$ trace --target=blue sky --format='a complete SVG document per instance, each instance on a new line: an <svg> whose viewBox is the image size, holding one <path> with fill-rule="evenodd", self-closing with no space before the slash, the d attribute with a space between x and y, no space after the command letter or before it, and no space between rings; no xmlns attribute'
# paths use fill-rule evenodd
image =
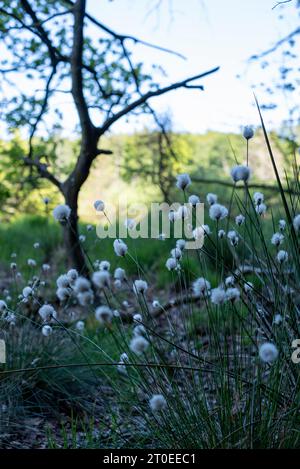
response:
<svg viewBox="0 0 300 469"><path fill-rule="evenodd" d="M162 64L168 75L165 83L179 80L206 70L217 65L221 67L218 73L205 79L205 91L180 90L153 100L152 103L158 111L163 112L167 110L171 113L175 128L183 131L202 132L208 129L237 130L246 123L258 124L257 113L253 105L253 93L251 85L260 81L267 83L273 80L276 67L262 70L255 66L249 65L248 60L250 56L268 48L280 38L295 27L299 19L295 13L295 0L282 7L273 8L277 0L161 0L114 0L110 2L102 0L87 0L88 11L119 32L132 34L144 39L178 51L187 57L186 61L148 48L135 47L136 57L150 63ZM266 113L269 126L277 126L286 114L286 103L283 99L278 110ZM141 126L143 119L130 119L128 124L124 121L114 127L114 131L130 131ZM285 21L280 21L278 17L284 7ZM262 102L267 98L258 90L258 97ZM240 81L236 77L237 73L242 75ZM158 3L162 5L157 9L153 8Z"/></svg>
<svg viewBox="0 0 300 469"><path fill-rule="evenodd" d="M181 89L151 100L152 106L160 113L168 113L172 118L174 130L201 133L211 129L215 130L239 132L244 125L259 125L257 110L254 105L253 90L252 86L259 83L272 84L282 62L281 54L272 56L273 65L263 69L258 64L249 63L250 56L266 50L289 32L299 26L299 10L295 7L297 0L293 0L272 10L277 0L87 0L87 11L118 33L133 35L142 39L179 52L185 56L186 61L174 56L154 49L139 45L134 46L130 42L134 60L143 62L149 71L152 64L162 65L168 76L160 78L162 85L166 85L200 73L220 65L220 71L207 77L201 82L205 87L205 91ZM73 133L77 118L71 96L59 93L53 97L53 102L64 115L64 134L69 135ZM279 127L292 103L280 91L277 95L277 109L266 112L264 116L269 128ZM129 119L124 119L113 126L111 131L131 133L153 123L144 118L133 116ZM21 74L17 76L16 87L22 89L34 86ZM259 103L266 103L269 99L260 87L255 89ZM86 34L93 35L95 30L88 21ZM36 90L42 92L43 84L35 83ZM42 134L48 131L40 125L37 131ZM48 120L53 123L56 116L50 113ZM278 18L284 11L284 21ZM0 130L4 125L0 122Z"/></svg>

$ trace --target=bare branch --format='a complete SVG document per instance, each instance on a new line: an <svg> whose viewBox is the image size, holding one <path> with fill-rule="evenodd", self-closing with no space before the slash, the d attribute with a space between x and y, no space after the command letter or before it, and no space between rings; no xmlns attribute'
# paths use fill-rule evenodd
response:
<svg viewBox="0 0 300 469"><path fill-rule="evenodd" d="M113 153L113 151L104 149L99 149L96 151L97 155L103 154L108 155L112 155Z"/></svg>
<svg viewBox="0 0 300 469"><path fill-rule="evenodd" d="M41 39L46 45L48 49L51 62L53 67L57 66L57 61L56 50L54 46L52 44L45 29L42 26L40 22L30 4L27 0L21 0L21 3L24 9L29 15L31 18L33 22L33 27L35 27Z"/></svg>
<svg viewBox="0 0 300 469"><path fill-rule="evenodd" d="M219 70L219 66L215 68L201 74L191 77L179 82L177 82L163 88L160 88L155 91L150 91L131 103L123 109L107 120L98 130L100 136L104 134L111 126L113 124L121 118L129 113L138 107L146 103L150 99L161 95L173 90L184 87L189 83L196 80L216 72Z"/></svg>
<svg viewBox="0 0 300 469"><path fill-rule="evenodd" d="M42 25L58 17L68 15L66 14L71 14L73 11L73 9L71 8L68 10L56 13L42 21L38 24Z"/></svg>
<svg viewBox="0 0 300 469"><path fill-rule="evenodd" d="M269 49L265 51L260 54L254 55L250 57L250 60L256 60L264 57L274 52L280 47L284 44L292 39L293 39L293 37L300 34L300 27L297 28L286 36L281 39Z"/></svg>
<svg viewBox="0 0 300 469"><path fill-rule="evenodd" d="M38 158L34 159L34 160L28 157L22 157L22 158L24 162L27 166L35 167L38 171L41 177L47 179L52 182L55 186L61 189L61 183L53 174L49 172L48 167L48 165L41 163Z"/></svg>
<svg viewBox="0 0 300 469"><path fill-rule="evenodd" d="M32 144L33 138L38 125L46 111L50 94L50 85L53 78L56 72L56 65L52 70L52 71L47 81L43 103L41 107L41 109L32 128L29 139L29 158L33 157L32 156L33 151Z"/></svg>
<svg viewBox="0 0 300 469"><path fill-rule="evenodd" d="M85 16L94 24L100 28L108 34L121 41L130 40L136 43L168 53L176 56L184 60L186 60L185 56L177 52L170 49L159 46L148 42L131 35L125 35L119 34L96 19L91 15L89 13L85 13ZM74 6L75 3L71 0L63 0L69 5Z"/></svg>
<svg viewBox="0 0 300 469"><path fill-rule="evenodd" d="M272 10L273 10L278 7L278 6L284 4L289 3L293 0L282 0L284 1L280 1L275 4L272 8Z"/></svg>

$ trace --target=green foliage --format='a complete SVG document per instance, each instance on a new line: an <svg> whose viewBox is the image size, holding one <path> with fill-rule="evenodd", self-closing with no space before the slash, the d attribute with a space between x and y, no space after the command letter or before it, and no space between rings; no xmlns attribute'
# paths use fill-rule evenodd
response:
<svg viewBox="0 0 300 469"><path fill-rule="evenodd" d="M5 120L9 129L22 128L30 135L34 134L38 126L46 130L48 135L54 135L65 126L64 119L69 118L59 108L55 99L57 92L70 93L71 86L71 64L70 59L73 41L73 13L68 2L39 0L30 5L31 10L16 0L3 0L0 15L0 36L5 52L1 61L1 75L5 77L9 75L10 80L6 84L11 91L6 98ZM93 109L99 120L105 120L120 109L139 96L138 90L140 86L147 85L151 89L157 86L151 75L144 68L141 62L136 62L126 44L110 34L103 28L94 28L91 35L85 34L83 40L83 85L85 98L89 108ZM22 79L22 89L15 85ZM33 157L37 157L37 149L33 148ZM14 73L10 74L11 69Z"/></svg>
<svg viewBox="0 0 300 469"><path fill-rule="evenodd" d="M176 200L177 194L174 187L175 175L188 171L194 183L189 190L198 192L203 201L208 192L213 192L229 202L232 188L222 186L217 183L224 180L230 182L229 171L236 161L243 162L245 157L244 141L241 136L234 134L227 135L212 131L202 135L168 133L168 143L160 132L145 131L131 135L115 135L103 138L103 147L112 151L113 155L99 157L93 168L90 182L87 182L80 196L80 207L84 207L83 218L92 222L93 209L87 209L99 195L98 180L102 180L101 197L113 202L121 184L124 191L130 191L129 202L136 200L152 201L155 196L158 201L162 199L172 201ZM28 168L24 169L21 158L28 150L26 141L21 138L17 132L11 140L0 142L0 207L6 218L13 214L26 213L44 213L43 196L52 198L51 208L59 201L57 190L48 182L40 178ZM59 179L64 180L73 166L79 151L79 141L66 139L57 134L47 140L43 138L35 139L35 147L43 163L47 164ZM254 145L255 154L252 158L256 168L250 182L260 182L260 177L270 173L268 184L272 185L271 172L259 132ZM284 164L291 161L290 145L272 133L272 142L277 150L277 160L281 173ZM294 167L289 163L286 175L291 176ZM273 200L277 192L265 192ZM112 189L112 181L117 187ZM291 189L296 189L291 181Z"/></svg>
<svg viewBox="0 0 300 469"><path fill-rule="evenodd" d="M13 216L23 213L33 214L45 212L44 198L50 199L52 204L57 203L59 199L57 189L48 181L38 176L33 168L28 166L24 166L23 160L28 152L28 142L21 138L20 132L15 131L11 140L4 140L0 141L0 209L3 214L4 219L8 219ZM47 139L43 138L35 138L35 149L41 163L51 167L53 174L58 175L63 181L69 173L79 152L79 144L78 140L70 140L61 138L58 134Z"/></svg>

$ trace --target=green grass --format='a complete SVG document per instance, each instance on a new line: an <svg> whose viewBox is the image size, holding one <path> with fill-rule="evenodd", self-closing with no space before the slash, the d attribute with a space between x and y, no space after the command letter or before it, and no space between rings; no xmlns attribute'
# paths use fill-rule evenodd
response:
<svg viewBox="0 0 300 469"><path fill-rule="evenodd" d="M1 259L2 268L8 269L12 261L17 262L19 268L31 275L33 270L27 266L27 260L31 258L37 261L39 265L45 263L54 264L56 273L64 271L67 265L66 258L63 246L62 231L60 226L50 218L39 216L22 216L12 223L3 223L0 227ZM154 239L150 240L139 239L135 240L129 238L126 242L132 254L146 270L151 271L151 269L161 269L170 250L173 245L173 240L169 239L164 241ZM111 264L113 269L117 266L125 266L130 274L135 274L137 269L134 261L128 262L116 257L113 248L113 239L100 239L96 236L95 229L87 233L86 224L80 224L79 233L86 235L86 241L82 244L83 248L88 254L91 259L108 260ZM38 241L40 246L37 250L32 246ZM11 257L13 253L17 254L16 260Z"/></svg>
<svg viewBox="0 0 300 469"><path fill-rule="evenodd" d="M129 251L135 262L128 256L123 259L117 258L113 250L113 240L96 238L95 230L87 233L86 225L80 224L80 232L86 236L83 246L92 261L105 259L111 262L111 270L118 266L126 268L130 283L140 275L148 281L147 301L141 296L135 297L129 284L119 292L107 291L97 303L105 303L108 296L113 308L122 310L121 301L128 300L133 310L142 314L150 347L142 356L135 356L129 348L134 326L116 318L104 329L94 319L94 306L82 308L80 318L85 320L86 328L81 338L75 330L72 321L68 320L65 327L54 325L55 333L47 339L41 335L41 323L37 315L38 304L21 305L14 308L19 323L14 329L2 320L2 332L7 339L8 361L4 369L24 370L10 375L0 374L0 400L9 407L6 418L1 412L0 423L2 434L9 433L12 423L22 432L23 423L29 415L40 415L58 425L46 427L45 436L49 448L139 447L214 448L237 448L298 447L300 442L299 397L297 389L298 371L290 359L292 338L298 337L299 325L297 318L298 300L281 288L288 284L297 292L298 283L297 259L293 258L293 243L298 243L286 229L283 248L289 251L289 265L294 275L289 275L275 262L276 248L269 243L279 218L286 218L274 200L266 200L268 211L266 217L258 218L251 204L246 205L239 191L229 226L241 234L239 246L233 251L226 240L220 241L216 235L216 228L226 228L226 220L219 226L209 221L213 234L207 240L201 253L185 252L180 275L168 272L164 265L176 240L126 239ZM54 279L67 269L60 227L51 219L35 216L19 218L14 223L0 226L1 260L4 274L7 278L11 255L18 248L16 261L27 279L36 273L26 265L31 256L40 264L47 261L53 268L46 296L37 301L54 301ZM229 301L217 307L208 298L200 303L188 300L184 306L170 310L157 319L151 316L151 301L156 298L163 302L173 297L190 299L192 281L203 276L216 288L236 267L252 261L263 273L247 275L246 279L254 284L255 290L248 297L243 293L244 275L237 280L242 299L236 303ZM279 349L278 361L270 365L260 361L258 353L260 343L271 340ZM155 416L149 409L149 399L155 392L167 397L167 410ZM131 366L126 366L127 376L121 375L114 364L123 352L128 353ZM233 217L242 211L246 216L246 226L236 228ZM273 326L272 318L279 311L285 320L282 327ZM64 312L73 304L59 307L59 317L65 320ZM84 366L61 367L62 364L84 364ZM40 249L32 248L35 241L40 243ZM91 365L106 362L109 366ZM82 439L78 443L78 435L82 433ZM219 200L227 205L229 200ZM120 430L121 425L126 437Z"/></svg>

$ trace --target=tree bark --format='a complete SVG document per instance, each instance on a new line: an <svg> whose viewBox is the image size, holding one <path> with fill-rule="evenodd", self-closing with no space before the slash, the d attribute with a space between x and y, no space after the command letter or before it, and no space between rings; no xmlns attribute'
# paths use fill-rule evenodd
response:
<svg viewBox="0 0 300 469"><path fill-rule="evenodd" d="M71 208L71 214L68 224L64 226L64 240L70 266L77 269L80 274L85 276L89 276L89 269L86 262L86 257L79 241L78 224L78 200L81 188L84 183L88 178L91 166L96 156L103 151L97 149L99 138L94 128L92 128L87 137L83 135L81 143L81 151L76 164L72 172L66 181L62 184L61 189L65 199L65 203Z"/></svg>
<svg viewBox="0 0 300 469"><path fill-rule="evenodd" d="M64 240L69 259L73 268L76 268L81 275L89 276L89 272L84 253L79 240L78 229L78 198L81 187L89 175L90 168L93 160L97 154L97 143L99 138L89 116L89 112L83 90L83 78L82 74L83 62L82 58L83 52L83 37L84 19L86 4L86 0L76 0L73 9L74 18L73 33L73 41L71 57L71 74L72 88L71 90L75 106L77 110L81 127L82 136L81 141L81 151L75 166L72 172L62 186L62 191L64 195L66 204L71 208L71 215L68 223L64 228Z"/></svg>
<svg viewBox="0 0 300 469"><path fill-rule="evenodd" d="M66 186L64 190L65 203L69 206L71 210L71 214L67 224L64 225L63 228L64 246L65 245L67 261L69 268L75 268L80 275L89 276L89 270L86 261L85 255L79 240L78 225L78 197L79 191L74 188Z"/></svg>

